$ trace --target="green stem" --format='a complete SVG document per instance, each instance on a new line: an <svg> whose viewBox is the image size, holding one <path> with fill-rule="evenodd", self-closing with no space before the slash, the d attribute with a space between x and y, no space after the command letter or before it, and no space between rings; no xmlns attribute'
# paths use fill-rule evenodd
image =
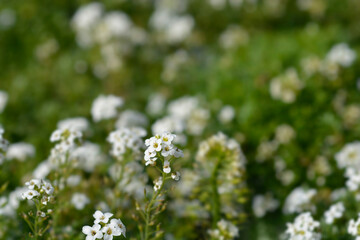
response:
<svg viewBox="0 0 360 240"><path fill-rule="evenodd" d="M151 213L152 207L155 202L157 198L160 194L163 188L165 183L166 177L164 172L162 172L162 179L163 181L161 186L160 189L153 194L152 198L147 206L145 210L145 225L144 240L148 240L150 236L149 230L151 217Z"/></svg>
<svg viewBox="0 0 360 240"><path fill-rule="evenodd" d="M212 226L215 228L218 221L219 221L220 217L220 197L218 191L218 187L217 180L218 172L222 159L223 158L218 158L218 159L215 164L214 168L212 172L210 181L211 185L212 193L212 204L213 202L212 211Z"/></svg>

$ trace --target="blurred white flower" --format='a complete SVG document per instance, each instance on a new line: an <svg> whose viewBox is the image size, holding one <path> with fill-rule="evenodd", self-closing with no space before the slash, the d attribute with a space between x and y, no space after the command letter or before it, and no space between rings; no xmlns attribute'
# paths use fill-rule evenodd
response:
<svg viewBox="0 0 360 240"><path fill-rule="evenodd" d="M106 95L101 95L95 99L92 105L91 112L94 121L97 122L101 121L101 120L114 118L117 116L118 112L117 110L123 105L123 98L112 95L110 95L104 96Z"/></svg>
<svg viewBox="0 0 360 240"><path fill-rule="evenodd" d="M21 142L18 143L10 144L8 149L6 157L9 159L16 159L23 162L24 161L28 158L34 157L35 153L35 149L33 145L27 143Z"/></svg>
<svg viewBox="0 0 360 240"><path fill-rule="evenodd" d="M80 193L74 193L71 199L71 202L76 209L78 210L82 210L90 201L88 197L84 194Z"/></svg>

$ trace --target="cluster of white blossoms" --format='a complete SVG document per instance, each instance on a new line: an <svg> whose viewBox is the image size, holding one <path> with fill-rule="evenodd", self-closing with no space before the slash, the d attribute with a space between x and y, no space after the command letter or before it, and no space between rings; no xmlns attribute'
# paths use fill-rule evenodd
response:
<svg viewBox="0 0 360 240"><path fill-rule="evenodd" d="M97 122L103 120L115 118L118 114L118 108L120 108L123 104L123 99L120 97L112 95L101 95L95 99L92 105L91 112L94 121Z"/></svg>
<svg viewBox="0 0 360 240"><path fill-rule="evenodd" d="M333 224L335 220L340 218L343 216L345 209L344 204L341 202L334 204L329 208L329 210L324 213L325 218L325 222L328 224Z"/></svg>
<svg viewBox="0 0 360 240"><path fill-rule="evenodd" d="M124 64L123 56L129 54L132 50L134 46L141 45L145 43L147 39L147 33L141 28L136 26L125 12L119 11L114 11L106 12L103 3L94 2L82 6L77 10L72 19L71 25L76 34L76 39L79 46L88 49L94 47L99 51L100 57L93 61L93 72L96 77L103 78L110 72L115 72L122 68ZM86 63L84 64L86 69Z"/></svg>
<svg viewBox="0 0 360 240"><path fill-rule="evenodd" d="M296 99L296 97L299 91L304 87L304 83L300 80L296 71L294 68L291 68L287 70L286 69L285 73L279 76L272 79L270 85L270 93L273 98L279 100L283 101L285 103L293 103Z"/></svg>
<svg viewBox="0 0 360 240"><path fill-rule="evenodd" d="M42 205L46 205L51 201L53 197L54 189L51 183L47 181L40 179L33 179L29 181L24 184L28 187L28 190L22 194L22 198L24 199L33 200L35 199L39 201Z"/></svg>
<svg viewBox="0 0 360 240"><path fill-rule="evenodd" d="M187 8L187 1L175 1L171 4L166 3L166 1L156 1L155 10L152 14L149 20L149 24L151 28L155 30L157 41L164 43L171 44L175 44L180 43L188 38L191 34L193 28L195 24L193 17L191 15L181 13Z"/></svg>
<svg viewBox="0 0 360 240"><path fill-rule="evenodd" d="M357 220L351 219L348 226L348 233L353 236L356 237L356 240L360 240L360 214L359 212L359 216Z"/></svg>
<svg viewBox="0 0 360 240"><path fill-rule="evenodd" d="M82 193L74 193L72 196L71 201L72 205L78 210L80 210L84 209L85 205L89 204L90 202L89 198L84 194Z"/></svg>
<svg viewBox="0 0 360 240"><path fill-rule="evenodd" d="M345 43L340 43L336 45L332 47L332 48L327 55L326 59L331 62L336 63L344 67L348 67L352 65L352 64L356 58L356 53L354 50L350 49L348 45Z"/></svg>
<svg viewBox="0 0 360 240"><path fill-rule="evenodd" d="M136 154L140 153L141 148L144 146L142 138L146 136L146 132L147 131L142 128L138 127L135 127L131 128L122 128L111 132L107 140L112 144L111 154L118 159L121 160L126 152L128 150L132 151L132 153Z"/></svg>
<svg viewBox="0 0 360 240"><path fill-rule="evenodd" d="M34 156L36 151L34 146L31 144L23 142L19 142L19 143L10 144L8 149L7 152L6 158L10 160L14 159L18 160L22 162L26 160L27 158L32 157Z"/></svg>
<svg viewBox="0 0 360 240"><path fill-rule="evenodd" d="M321 238L321 234L314 231L320 226L320 224L317 220L316 222L312 217L310 212L305 212L296 217L294 223L287 223L287 228L286 232L289 236L288 240L320 240Z"/></svg>
<svg viewBox="0 0 360 240"><path fill-rule="evenodd" d="M347 179L346 184L347 188L351 191L355 191L359 190L360 186L360 142L358 141L354 141L356 142L349 143L344 146L335 156L335 159L339 168L341 169L345 169L345 171L344 175Z"/></svg>
<svg viewBox="0 0 360 240"><path fill-rule="evenodd" d="M309 189L307 190L301 187L297 187L289 194L285 201L284 207L283 209L284 213L288 214L293 213L299 213L304 211L305 210L314 210L314 205L312 204L312 200L315 196L316 194L316 190L314 189Z"/></svg>
<svg viewBox="0 0 360 240"><path fill-rule="evenodd" d="M305 73L309 76L311 76L316 73L319 73L330 80L334 80L338 78L341 67L348 67L352 65L356 59L356 52L350 48L346 43L339 43L332 47L324 59L314 56L309 57L302 60L302 67Z"/></svg>
<svg viewBox="0 0 360 240"><path fill-rule="evenodd" d="M226 31L222 32L219 38L219 43L222 48L232 50L238 47L239 46L246 45L249 41L249 35L247 31L243 28L241 26L235 25L230 25L224 30Z"/></svg>
<svg viewBox="0 0 360 240"><path fill-rule="evenodd" d="M212 239L221 240L230 240L234 239L239 236L239 230L235 225L230 222L223 219L218 222L217 223L217 228L215 229L208 230L208 233Z"/></svg>
<svg viewBox="0 0 360 240"><path fill-rule="evenodd" d="M49 158L50 162L57 165L62 164L63 164L68 160L69 154L76 146L77 141L82 137L82 133L79 131L70 128L66 128L64 129L58 129L53 132L50 138L51 143L52 142L57 142L57 143L51 151L51 154Z"/></svg>
<svg viewBox="0 0 360 240"><path fill-rule="evenodd" d="M94 219L95 218L93 226L85 226L82 228L82 232L86 235L86 240L93 240L97 239L112 240L114 236L115 237L118 236L122 236L126 237L126 228L125 226L120 219L118 219L112 218L113 214L111 213L102 213L101 211L97 210L93 215Z"/></svg>
<svg viewBox="0 0 360 240"><path fill-rule="evenodd" d="M155 166L158 159L162 162L163 166L163 172L167 174L171 173L171 167L170 165L173 159L183 157L183 152L172 144L173 140L175 139L176 135L168 132L164 132L164 133L156 135L150 138L145 140L145 144L147 148L144 155L145 163L146 166L149 165ZM174 180L179 180L179 173L174 171L171 175ZM162 181L163 180L159 179L158 183ZM158 185L160 184L156 184L154 186Z"/></svg>
<svg viewBox="0 0 360 240"><path fill-rule="evenodd" d="M118 129L136 127L146 127L148 124L148 119L146 115L140 112L133 110L124 110L126 111L122 111L115 124L115 127Z"/></svg>
<svg viewBox="0 0 360 240"><path fill-rule="evenodd" d="M360 142L358 141L354 141L356 142L349 143L344 146L335 156L335 159L337 162L338 167L341 169L351 167L349 168L354 168L359 169L360 167Z"/></svg>
<svg viewBox="0 0 360 240"><path fill-rule="evenodd" d="M88 142L86 142L80 146L76 147L71 153L69 157L69 158L73 163L74 161L74 167L82 169L87 172L93 172L96 166L105 161L105 157L101 150L100 146L94 143Z"/></svg>
<svg viewBox="0 0 360 240"><path fill-rule="evenodd" d="M167 131L176 133L178 136L175 143L182 143L186 142L186 137L183 133L186 131L189 135L197 136L202 134L210 118L210 114L209 110L200 106L200 100L196 97L185 96L178 99L172 100L168 105L167 109L168 115L156 121L152 126L152 130L153 134Z"/></svg>
<svg viewBox="0 0 360 240"><path fill-rule="evenodd" d="M351 191L355 191L359 190L360 184L360 169L350 168L351 167L347 168L344 175L347 179L346 184L347 188Z"/></svg>
<svg viewBox="0 0 360 240"><path fill-rule="evenodd" d="M6 152L8 148L9 143L8 142L5 138L3 138L4 131L1 127L0 129L0 164L2 164L4 160Z"/></svg>
<svg viewBox="0 0 360 240"><path fill-rule="evenodd" d="M267 212L276 210L277 209L279 205L279 201L273 198L275 197L271 196L273 195L268 193L264 195L256 195L253 199L252 206L254 214L256 217L261 218L265 216Z"/></svg>
<svg viewBox="0 0 360 240"><path fill-rule="evenodd" d="M89 123L87 119L82 117L77 117L73 118L70 118L59 121L57 124L58 129L72 129L83 132L86 131L89 127Z"/></svg>

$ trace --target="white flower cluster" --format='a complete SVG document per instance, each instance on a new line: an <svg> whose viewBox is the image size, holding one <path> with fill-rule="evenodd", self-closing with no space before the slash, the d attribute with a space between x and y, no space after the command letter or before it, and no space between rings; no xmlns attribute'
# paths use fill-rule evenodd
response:
<svg viewBox="0 0 360 240"><path fill-rule="evenodd" d="M338 219L342 217L344 213L345 209L345 208L342 202L338 202L340 203L333 204L329 209L329 210L324 213L325 218L325 222L328 224L333 224L336 218L337 219Z"/></svg>
<svg viewBox="0 0 360 240"><path fill-rule="evenodd" d="M8 147L9 144L7 140L3 138L3 135L4 131L1 127L0 129L0 163L1 165L4 160L6 151L7 151Z"/></svg>
<svg viewBox="0 0 360 240"><path fill-rule="evenodd" d="M359 212L359 216L357 220L351 219L348 226L348 233L353 236L356 237L356 240L360 240L360 214Z"/></svg>
<svg viewBox="0 0 360 240"><path fill-rule="evenodd" d="M354 62L356 58L356 52L348 47L347 43L339 43L332 47L324 59L320 59L319 57L313 56L303 59L302 62L304 72L309 76L311 76L316 73L319 73L330 80L334 80L334 79L338 78L340 67L347 67L351 66Z"/></svg>
<svg viewBox="0 0 360 240"><path fill-rule="evenodd" d="M82 137L82 133L73 129L69 129L67 128L65 129L58 129L53 132L50 138L51 143L52 142L57 142L57 143L52 149L49 158L50 163L54 165L54 166L58 166L67 162L68 161L69 153L70 153L75 149L77 141Z"/></svg>
<svg viewBox="0 0 360 240"><path fill-rule="evenodd" d="M77 117L73 118L70 118L59 121L57 125L58 129L72 129L83 132L87 130L89 127L89 123L87 119L82 117Z"/></svg>
<svg viewBox="0 0 360 240"><path fill-rule="evenodd" d="M158 35L160 40L167 43L172 44L176 44L181 42L187 39L190 35L195 24L193 17L190 15L181 15L174 10L158 5L150 18L149 23L151 27L155 30Z"/></svg>
<svg viewBox="0 0 360 240"><path fill-rule="evenodd" d="M160 119L153 124L152 129L153 134L161 133L166 131L170 132L174 132L178 135L182 133L186 130L188 134L197 136L202 134L205 128L210 117L210 113L209 110L202 107L200 105L199 99L195 97L184 96L169 103L167 109L168 115L161 119ZM175 140L178 142L179 138Z"/></svg>
<svg viewBox="0 0 360 240"><path fill-rule="evenodd" d="M114 237L124 235L122 236L126 237L126 228L125 226L120 219L110 218L114 215L111 213L102 213L101 211L97 210L93 215L94 219L95 218L93 226L85 226L82 228L82 232L86 235L86 240L93 240L97 239L112 240L113 238Z"/></svg>
<svg viewBox="0 0 360 240"><path fill-rule="evenodd" d="M315 229L319 227L320 223L319 222L314 220L312 217L310 212L305 212L296 217L294 223L287 223L287 228L286 232L289 236L288 240L320 240L321 238L321 234L315 232Z"/></svg>
<svg viewBox="0 0 360 240"><path fill-rule="evenodd" d="M118 129L134 127L146 127L148 124L148 120L146 115L140 112L133 110L124 110L126 111L122 111L120 115L115 124L115 127Z"/></svg>
<svg viewBox="0 0 360 240"><path fill-rule="evenodd" d="M298 93L304 86L303 82L300 80L296 71L294 68L290 68L282 75L279 76L272 79L270 85L270 93L273 98L279 100L283 101L285 103L293 103L296 99L296 97Z"/></svg>
<svg viewBox="0 0 360 240"><path fill-rule="evenodd" d="M87 172L93 172L96 166L102 162L104 161L105 157L101 150L100 146L96 144L90 142L86 142L80 146L75 148L71 153L69 159L75 163L74 166L75 167L82 169Z"/></svg>
<svg viewBox="0 0 360 240"><path fill-rule="evenodd" d="M33 179L29 181L24 184L28 187L28 190L22 194L22 198L25 199L31 200L35 199L39 201L42 205L46 205L51 201L53 197L54 189L50 182L40 179Z"/></svg>
<svg viewBox="0 0 360 240"><path fill-rule="evenodd" d="M217 228L215 229L209 230L208 233L209 234L211 238L219 240L231 240L239 236L239 230L235 225L230 222L223 219L217 223Z"/></svg>
<svg viewBox="0 0 360 240"><path fill-rule="evenodd" d="M172 144L173 140L175 139L176 135L168 132L165 132L160 135L156 135L145 141L145 145L147 146L144 156L145 161L145 165L156 165L156 160L160 158L160 159L164 159L163 164L163 173L170 174L171 170L170 164L173 158L178 158L183 157L183 152ZM178 179L178 173L171 173L174 180Z"/></svg>
<svg viewBox="0 0 360 240"><path fill-rule="evenodd" d="M360 169L357 169L351 168L350 167L346 169L345 173L345 177L349 179L346 181L346 185L349 190L351 191L355 191L359 190L360 184Z"/></svg>
<svg viewBox="0 0 360 240"><path fill-rule="evenodd" d="M20 143L16 143L9 145L9 146L6 157L8 158L6 159L14 159L18 160L22 162L26 160L27 158L32 157L35 155L35 151L36 151L34 146L30 144L22 142L18 142Z"/></svg>
<svg viewBox="0 0 360 240"><path fill-rule="evenodd" d="M74 207L78 210L80 210L84 209L85 205L86 205L91 202L90 201L88 197L85 194L81 193L74 193L71 199L71 202Z"/></svg>
<svg viewBox="0 0 360 240"><path fill-rule="evenodd" d="M256 217L261 218L265 216L267 212L276 210L277 209L279 205L279 201L275 199L274 199L272 195L268 193L269 194L261 195L256 195L253 200L252 205L253 211Z"/></svg>
<svg viewBox="0 0 360 240"><path fill-rule="evenodd" d="M101 95L95 99L92 105L91 112L94 121L97 122L108 119L114 118L117 116L118 112L117 110L123 105L123 99L120 97L112 95Z"/></svg>
<svg viewBox="0 0 360 240"><path fill-rule="evenodd" d="M314 189L309 189L307 190L301 187L298 187L293 190L288 196L285 201L284 207L283 209L284 213L288 214L293 213L299 213L304 211L305 210L313 210L314 208L313 204L311 202L313 198L316 194L316 190Z"/></svg>
<svg viewBox="0 0 360 240"><path fill-rule="evenodd" d="M354 50L350 49L348 45L345 43L340 43L334 46L333 46L329 53L327 55L326 59L331 62L338 64L344 67L348 67L352 65L352 64L356 58L356 53Z"/></svg>
<svg viewBox="0 0 360 240"><path fill-rule="evenodd" d="M351 168L360 169L360 142L358 141L354 141L356 142L349 143L344 146L335 156L335 160L337 161L337 164L340 169L347 168Z"/></svg>
<svg viewBox="0 0 360 240"><path fill-rule="evenodd" d="M56 144L55 148L60 149L61 149L64 151L66 151L74 147L76 142L76 140L80 139L82 137L82 133L80 131L74 130L70 128L67 128L63 129L58 129L53 132L50 138L50 141L53 142L60 142Z"/></svg>
<svg viewBox="0 0 360 240"><path fill-rule="evenodd" d="M122 128L115 131L111 132L107 140L112 144L112 147L111 154L115 157L120 160L122 160L123 155L125 154L127 150L131 150L134 154L140 153L140 149L144 146L142 138L146 136L146 132L147 131L142 128L136 127L132 127L134 128Z"/></svg>
<svg viewBox="0 0 360 240"><path fill-rule="evenodd" d="M237 25L229 25L224 32L220 35L219 39L219 43L222 48L232 50L238 47L238 46L245 45L249 42L249 35L247 31L243 28Z"/></svg>
<svg viewBox="0 0 360 240"><path fill-rule="evenodd" d="M14 191L10 192L8 196L6 197L3 193L2 196L0 198L0 216L15 217L17 214L17 210L19 207L23 192L24 192L25 188L21 187L22 188L16 188Z"/></svg>

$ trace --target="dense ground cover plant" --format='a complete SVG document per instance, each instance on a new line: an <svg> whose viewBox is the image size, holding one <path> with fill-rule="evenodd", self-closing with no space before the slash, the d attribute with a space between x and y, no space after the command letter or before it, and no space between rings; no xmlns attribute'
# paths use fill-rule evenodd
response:
<svg viewBox="0 0 360 240"><path fill-rule="evenodd" d="M360 153L359 40L360 2L355 0L238 0L178 1L174 0L136 1L90 1L86 0L72 1L55 0L45 4L37 0L0 2L0 169L0 239L217 239L338 239L360 239L359 225Z"/></svg>

